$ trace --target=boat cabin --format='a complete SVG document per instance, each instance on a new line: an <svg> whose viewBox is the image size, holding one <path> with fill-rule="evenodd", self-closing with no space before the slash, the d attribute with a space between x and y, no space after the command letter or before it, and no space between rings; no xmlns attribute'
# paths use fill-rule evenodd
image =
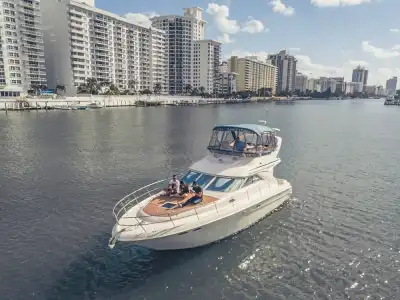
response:
<svg viewBox="0 0 400 300"><path fill-rule="evenodd" d="M233 155L258 156L268 155L277 148L278 141L275 134L275 130L264 125L250 124L242 124L240 125L223 125L214 127L208 149L210 152L215 153Z"/></svg>

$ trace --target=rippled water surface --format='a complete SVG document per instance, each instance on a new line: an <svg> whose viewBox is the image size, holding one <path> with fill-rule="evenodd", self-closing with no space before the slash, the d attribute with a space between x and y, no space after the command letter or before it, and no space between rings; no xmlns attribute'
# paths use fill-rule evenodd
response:
<svg viewBox="0 0 400 300"><path fill-rule="evenodd" d="M358 101L310 101L284 106L269 104L193 107L106 109L90 111L49 111L0 114L0 299L131 299L136 300L197 299L400 299L400 134L400 108L383 106L382 100ZM269 110L268 120L270 124L281 129L284 145L281 152L282 164L276 168L276 175L293 183L294 197L287 206L244 232L215 244L192 250L164 252L154 252L130 245L119 245L113 250L108 249L107 243L113 223L111 211L114 203L133 189L185 169L192 161L203 157L213 124L251 122L265 118L265 107Z"/></svg>

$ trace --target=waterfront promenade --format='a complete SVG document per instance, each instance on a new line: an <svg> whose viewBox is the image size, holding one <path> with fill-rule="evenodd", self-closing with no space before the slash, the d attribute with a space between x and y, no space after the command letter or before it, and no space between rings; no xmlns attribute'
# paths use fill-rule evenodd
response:
<svg viewBox="0 0 400 300"><path fill-rule="evenodd" d="M255 97L248 99L234 99L212 98L204 98L193 96L180 96L158 95L145 96L127 95L112 96L96 95L89 95L85 96L82 96L55 98L45 97L18 98L5 98L0 101L0 110L7 111L11 111L49 109L53 109L59 107L71 105L72 106L85 106L95 102L103 107L122 107L145 106L159 106L163 105L174 106L191 106L217 104L226 104L258 102L266 102L275 100L281 98Z"/></svg>

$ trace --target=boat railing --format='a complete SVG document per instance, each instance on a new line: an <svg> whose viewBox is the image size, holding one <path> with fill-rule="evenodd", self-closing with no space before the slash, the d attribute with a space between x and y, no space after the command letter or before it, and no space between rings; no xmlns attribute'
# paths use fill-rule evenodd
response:
<svg viewBox="0 0 400 300"><path fill-rule="evenodd" d="M123 215L125 213L134 206L148 198L155 196L161 192L167 187L166 182L169 179L162 179L140 188L127 195L116 203L113 209L113 214L117 222L119 225L119 221ZM184 174L180 174L177 176L181 176Z"/></svg>
<svg viewBox="0 0 400 300"><path fill-rule="evenodd" d="M149 197L157 194L161 191L158 187L168 179L164 179L141 188L121 199L114 207L114 215L118 225L127 226L125 230L129 228L140 227L143 233L146 234L150 232L145 229L146 225L154 224L154 216L129 217L130 220L135 218L135 223L123 224L119 222L123 214L136 204ZM156 223L170 223L172 227L166 227L166 231L176 227L179 219L190 217L196 215L199 222L204 216L199 216L207 211L212 210L219 214L228 207L236 207L237 203L235 200L236 195L229 195L219 199L216 201L201 205L194 206L190 209L179 212L174 212L162 214L158 214L156 218L160 221ZM282 179L274 178L275 183L279 186L285 184L286 181ZM250 197L248 190L245 193L245 197L249 203ZM272 181L268 180L268 184L270 191ZM262 192L261 187L257 187L261 196ZM143 195L144 198L140 201L140 195ZM147 222L146 219L151 220L151 222ZM163 230L157 233L162 234ZM222 207L220 203L225 203ZM138 192L139 196L135 196ZM225 204L228 200L228 205Z"/></svg>
<svg viewBox="0 0 400 300"><path fill-rule="evenodd" d="M146 199L150 197L154 196L161 192L165 187L165 183L168 179L163 179L142 187L134 191L123 198L116 203L113 209L113 214L117 222L119 225L119 221L123 215L125 213L134 206Z"/></svg>

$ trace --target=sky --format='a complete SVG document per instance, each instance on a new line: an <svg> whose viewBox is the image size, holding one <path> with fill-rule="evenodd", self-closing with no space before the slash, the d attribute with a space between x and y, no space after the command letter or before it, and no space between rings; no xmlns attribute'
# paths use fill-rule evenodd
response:
<svg viewBox="0 0 400 300"><path fill-rule="evenodd" d="M195 0L96 0L96 7L127 17L138 24L149 25L149 17L168 14L182 15L184 7L200 7L204 9L203 18L207 21L205 38L223 41L222 50L224 59L234 55L242 56L253 55L264 57L269 53L277 53L280 49L285 49L297 58L299 71L311 77L328 76L344 76L347 81L351 81L352 69L359 65L366 67L369 71L368 85L385 85L386 80L392 76L400 76L400 19L398 15L400 8L400 0L232 0L217 0L213 1Z"/></svg>

